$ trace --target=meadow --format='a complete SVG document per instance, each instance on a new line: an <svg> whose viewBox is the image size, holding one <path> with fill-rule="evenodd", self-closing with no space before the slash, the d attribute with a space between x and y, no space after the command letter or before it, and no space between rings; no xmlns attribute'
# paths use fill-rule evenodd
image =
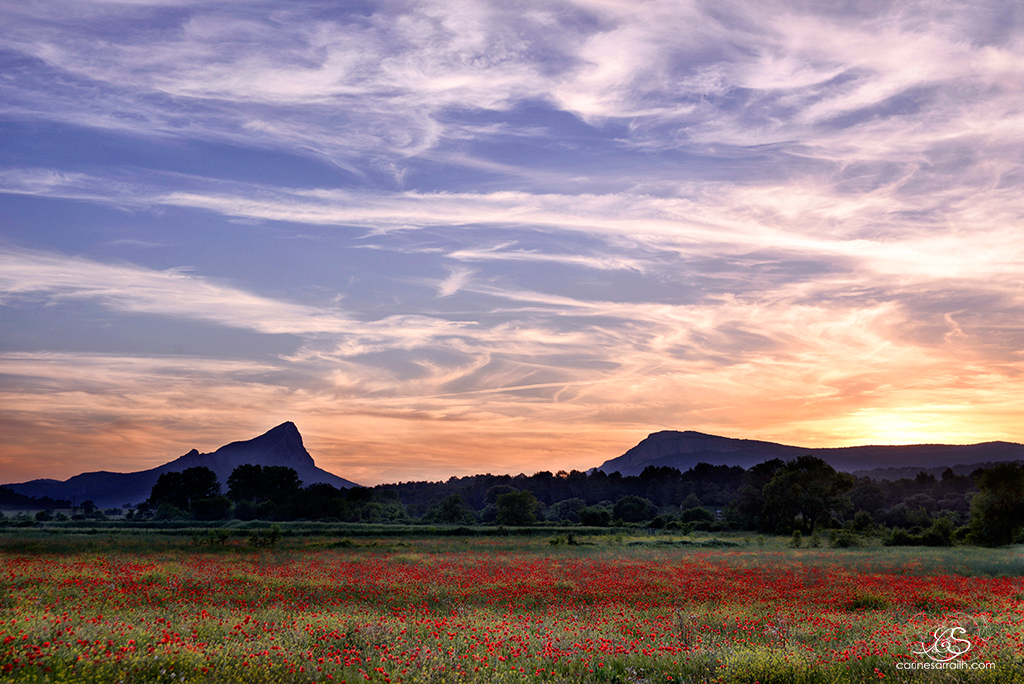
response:
<svg viewBox="0 0 1024 684"><path fill-rule="evenodd" d="M285 534L276 545L257 546L243 536L217 538L209 531L169 535L91 530L91 534L8 531L0 537L0 679L6 682L330 682L741 682L746 684L842 682L1024 682L1024 584L1021 548L916 548L792 549L780 539L605 535L588 537L478 536L335 537ZM959 669L911 669L946 659Z"/></svg>

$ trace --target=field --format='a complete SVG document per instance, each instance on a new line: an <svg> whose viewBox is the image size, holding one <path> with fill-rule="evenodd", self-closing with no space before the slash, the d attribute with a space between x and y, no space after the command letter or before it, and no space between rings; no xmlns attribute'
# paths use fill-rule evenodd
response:
<svg viewBox="0 0 1024 684"><path fill-rule="evenodd" d="M727 547L712 540L595 536L573 545L535 537L415 537L343 540L328 537L286 536L274 548L257 548L237 538L208 546L184 536L8 533L0 538L0 678L6 682L633 682L1001 682L1024 681L1024 585L1021 549L788 549L778 540L733 539ZM948 659L960 669L904 669Z"/></svg>

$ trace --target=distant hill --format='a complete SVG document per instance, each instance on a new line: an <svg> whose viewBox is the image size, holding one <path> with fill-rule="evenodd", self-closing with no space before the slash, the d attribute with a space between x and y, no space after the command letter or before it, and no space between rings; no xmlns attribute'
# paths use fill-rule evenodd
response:
<svg viewBox="0 0 1024 684"><path fill-rule="evenodd" d="M48 497L36 498L17 493L6 487L0 487L0 510L46 509L65 508L70 506L70 502L65 500L55 500Z"/></svg>
<svg viewBox="0 0 1024 684"><path fill-rule="evenodd" d="M147 499L159 476L166 472L179 472L191 467L205 466L214 471L220 480L223 493L227 492L227 480L234 468L243 464L286 466L295 469L304 486L316 483L327 483L339 488L348 488L358 485L317 467L304 446L299 431L292 422L286 422L253 439L230 443L211 453L203 454L194 449L180 458L149 470L127 473L101 471L79 474L65 481L43 479L4 485L9 489L24 496L71 500L77 503L91 500L100 508L137 504Z"/></svg>
<svg viewBox="0 0 1024 684"><path fill-rule="evenodd" d="M597 469L607 473L618 472L625 476L640 474L647 466L672 467L685 471L701 462L713 465L737 465L746 468L774 458L789 460L802 455L810 455L823 459L838 470L879 478L896 479L907 476L906 472L958 466L958 472L972 465L1024 460L1024 445L1006 442L990 442L972 445L952 445L930 444L890 446L862 446L835 448L806 448L754 440L728 438L691 431L661 431L650 435L621 456L604 462Z"/></svg>

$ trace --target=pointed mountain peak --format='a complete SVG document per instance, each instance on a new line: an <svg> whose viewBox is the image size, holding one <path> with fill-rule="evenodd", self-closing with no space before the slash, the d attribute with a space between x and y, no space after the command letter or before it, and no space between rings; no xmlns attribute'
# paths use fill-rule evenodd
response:
<svg viewBox="0 0 1024 684"><path fill-rule="evenodd" d="M244 444L251 446L271 447L279 445L294 450L303 450L303 442L301 434L295 424L289 420L252 439L227 445L231 446Z"/></svg>
<svg viewBox="0 0 1024 684"><path fill-rule="evenodd" d="M290 421L285 421L285 422L271 429L261 436L265 437L273 435L278 437L293 438L297 439L301 442L301 436L295 424Z"/></svg>
<svg viewBox="0 0 1024 684"><path fill-rule="evenodd" d="M234 442L220 448L214 453L223 455L256 451L274 455L279 458L308 460L312 464L312 458L304 447L301 435L294 423L287 421L250 440Z"/></svg>
<svg viewBox="0 0 1024 684"><path fill-rule="evenodd" d="M10 485L16 492L32 496L48 496L61 499L94 500L100 507L121 506L125 501L137 503L146 499L161 474L168 472L179 472L192 467L207 467L215 472L225 492L227 479L236 467L243 464L267 466L283 466L295 469L304 485L324 482L337 487L350 487L359 485L317 467L312 457L303 445L302 437L294 423L287 421L252 439L234 442L221 447L212 453L201 453L195 449L172 461L148 470L129 473L94 472L77 475L64 482L44 480Z"/></svg>

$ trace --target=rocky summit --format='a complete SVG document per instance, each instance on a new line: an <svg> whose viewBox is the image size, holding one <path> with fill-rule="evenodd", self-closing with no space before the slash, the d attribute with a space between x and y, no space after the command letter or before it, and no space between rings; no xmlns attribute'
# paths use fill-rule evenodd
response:
<svg viewBox="0 0 1024 684"><path fill-rule="evenodd" d="M359 485L317 467L312 457L304 447L302 437L294 423L289 421L275 427L262 435L246 441L231 442L211 453L201 453L194 449L188 453L168 463L149 470L126 473L100 471L80 474L63 481L45 479L4 485L15 492L29 496L71 500L77 503L91 500L101 508L138 504L147 499L153 486L161 474L168 472L179 472L191 467L209 467L219 478L223 491L227 492L227 478L238 465L284 466L295 469L304 486L323 482L343 489Z"/></svg>

